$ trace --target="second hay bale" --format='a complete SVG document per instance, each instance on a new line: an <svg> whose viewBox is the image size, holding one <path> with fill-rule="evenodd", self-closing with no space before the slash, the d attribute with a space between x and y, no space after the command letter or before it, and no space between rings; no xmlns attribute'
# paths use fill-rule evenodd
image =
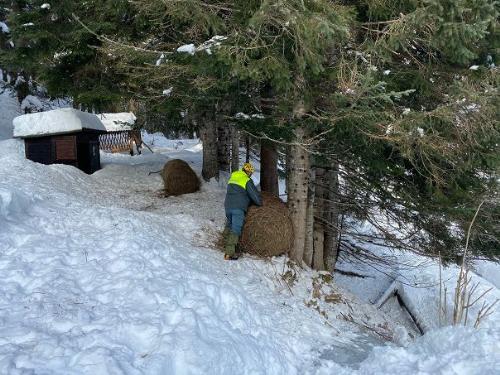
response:
<svg viewBox="0 0 500 375"><path fill-rule="evenodd" d="M166 196L174 196L191 193L198 191L200 186L199 180L196 174L192 169L185 161L178 159L174 159L167 162L162 169L161 175L164 183L165 193Z"/></svg>
<svg viewBox="0 0 500 375"><path fill-rule="evenodd" d="M269 193L263 192L262 195L263 206L259 207L251 206L248 211L240 240L240 245L243 250L251 254L267 257L280 255L288 252L293 244L293 228L288 209L284 203L278 198Z"/></svg>

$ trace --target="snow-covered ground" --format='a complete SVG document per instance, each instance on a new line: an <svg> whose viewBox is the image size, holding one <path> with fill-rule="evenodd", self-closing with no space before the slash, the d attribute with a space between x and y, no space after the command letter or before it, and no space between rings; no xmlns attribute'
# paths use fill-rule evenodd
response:
<svg viewBox="0 0 500 375"><path fill-rule="evenodd" d="M479 275L495 286L496 288L500 289L500 264L485 260L479 260L475 261L473 267L476 274Z"/></svg>
<svg viewBox="0 0 500 375"><path fill-rule="evenodd" d="M466 325L451 326L454 294L460 269L456 264L441 268L438 261L410 253L394 251L374 245L370 249L382 261L369 261L363 258L355 259L342 254L337 264L344 274L336 273L335 278L337 285L350 291L364 301L375 305L392 318L394 323L406 325L410 322L425 334L404 347L376 347L361 365L360 372L364 374L460 374L500 374L500 304L500 292L499 286L500 264L490 261L476 261L473 270L469 273L471 289L478 286L470 301L480 298L469 310ZM490 315L481 319L478 330L472 328L482 307L494 305ZM398 297L408 307L413 317L397 302ZM351 272L358 276L349 276L345 274ZM395 291L399 297L394 296Z"/></svg>
<svg viewBox="0 0 500 375"><path fill-rule="evenodd" d="M331 357L335 346L342 348L344 361L351 346L355 349L358 336L373 346L384 342L372 329L388 337L395 329L387 319L374 308L360 303L355 297L341 294L334 285L317 280L317 293L335 296L332 303L314 302L312 296L312 274L300 273L294 286L289 288L280 276L288 271L283 259L267 262L247 257L238 262L224 263L221 251L214 249L213 243L222 224L223 191L218 183L205 184L200 192L185 197L165 198L161 196L161 181L158 175L148 176L148 172L158 169L168 157L184 157L199 171L200 152L197 141L184 141L182 150L177 146L159 153L132 157L125 155L103 155L103 170L89 176L74 168L62 165L45 166L25 160L21 142L17 140L2 141L0 155L0 253L0 264L3 286L0 292L0 373L12 373L33 370L37 373L146 373L226 374L245 373L303 373L321 365L322 352ZM330 314L345 314L345 319L326 318ZM305 303L318 304L318 311ZM353 348L353 358L361 358Z"/></svg>
<svg viewBox="0 0 500 375"><path fill-rule="evenodd" d="M395 274L382 275L361 265L343 260L340 266L360 272L365 268L367 278L358 278L336 275L337 284L327 274L295 269L284 257L267 261L246 256L235 262L225 262L215 244L223 222L224 179L202 184L201 192L178 197L162 197L160 175L148 173L158 171L169 158L183 158L200 174L201 146L197 140L168 140L158 134L144 136L155 152L144 149L143 155L102 154L103 169L90 176L65 164L46 166L25 160L22 141L9 139L0 142L0 273L2 280L0 291L0 374L395 374L500 374L500 315L496 312L483 322L480 329L430 326L428 333L417 339L403 313L396 315L395 308L377 309L374 303L400 277ZM402 284L409 300L431 309L436 300L435 289L406 287L434 274L427 264L425 269L398 273L414 282ZM433 314L419 309L426 318ZM490 295L499 295L496 288Z"/></svg>

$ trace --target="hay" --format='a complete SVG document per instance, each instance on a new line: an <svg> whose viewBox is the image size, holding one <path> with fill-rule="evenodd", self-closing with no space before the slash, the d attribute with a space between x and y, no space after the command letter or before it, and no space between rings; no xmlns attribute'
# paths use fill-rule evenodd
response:
<svg viewBox="0 0 500 375"><path fill-rule="evenodd" d="M242 250L252 254L265 257L281 255L288 252L293 244L293 228L286 205L278 198L268 193L262 192L263 207L251 206L248 211L239 244Z"/></svg>
<svg viewBox="0 0 500 375"><path fill-rule="evenodd" d="M267 192L263 191L265 192L261 192L261 195L263 206L267 206L271 205L278 204L284 205L284 203L280 198L276 196L271 193Z"/></svg>
<svg viewBox="0 0 500 375"><path fill-rule="evenodd" d="M191 193L198 191L200 186L199 180L196 174L185 161L178 159L174 159L167 162L162 169L161 175L164 183L165 193L166 196L174 196Z"/></svg>

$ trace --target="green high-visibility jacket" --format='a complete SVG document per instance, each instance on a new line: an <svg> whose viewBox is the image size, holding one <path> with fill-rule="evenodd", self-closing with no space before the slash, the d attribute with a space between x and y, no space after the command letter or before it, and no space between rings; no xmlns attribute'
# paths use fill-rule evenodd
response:
<svg viewBox="0 0 500 375"><path fill-rule="evenodd" d="M224 206L226 210L233 209L241 209L246 211L251 203L260 206L262 205L261 197L260 193L255 186L252 179L247 174L241 170L239 170L232 173L228 183Z"/></svg>

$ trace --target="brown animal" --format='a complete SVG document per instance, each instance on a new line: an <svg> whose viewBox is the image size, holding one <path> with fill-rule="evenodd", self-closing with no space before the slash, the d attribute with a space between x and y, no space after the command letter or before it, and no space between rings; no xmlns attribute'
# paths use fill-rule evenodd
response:
<svg viewBox="0 0 500 375"><path fill-rule="evenodd" d="M174 159L167 162L162 169L161 174L164 183L165 193L166 196L174 196L191 193L198 191L200 186L200 182L197 175L185 161L178 159Z"/></svg>

